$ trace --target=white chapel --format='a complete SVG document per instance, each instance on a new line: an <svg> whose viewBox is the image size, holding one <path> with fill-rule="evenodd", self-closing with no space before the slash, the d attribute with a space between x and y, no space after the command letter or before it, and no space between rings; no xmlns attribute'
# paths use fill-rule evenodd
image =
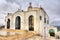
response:
<svg viewBox="0 0 60 40"><path fill-rule="evenodd" d="M24 30L33 31L37 31L35 32L39 33L44 36L44 32L46 31L46 27L48 27L49 21L49 17L46 13L44 9L41 7L32 7L32 3L29 3L29 5L27 9L27 11L24 11L19 9L14 13L8 13L8 14L5 18L5 29L12 29L16 30L15 29L20 30Z"/></svg>

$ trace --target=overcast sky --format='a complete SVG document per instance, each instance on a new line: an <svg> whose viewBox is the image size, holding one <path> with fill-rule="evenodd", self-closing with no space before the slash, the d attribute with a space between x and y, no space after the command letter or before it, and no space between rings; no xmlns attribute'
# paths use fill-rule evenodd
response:
<svg viewBox="0 0 60 40"><path fill-rule="evenodd" d="M42 6L48 15L50 19L50 24L55 25L60 25L60 0L0 0L0 25L4 24L5 20L4 22L5 17L9 11L10 14L10 12L14 12L17 11L18 8L20 8L24 10L27 9L27 8L29 4L29 2L31 2L33 7L36 6L34 7L38 7Z"/></svg>

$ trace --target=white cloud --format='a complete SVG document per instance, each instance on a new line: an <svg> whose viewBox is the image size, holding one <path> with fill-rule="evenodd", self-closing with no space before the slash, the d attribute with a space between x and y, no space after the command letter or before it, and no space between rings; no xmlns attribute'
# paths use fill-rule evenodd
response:
<svg viewBox="0 0 60 40"><path fill-rule="evenodd" d="M0 0L0 24L4 24L4 20L6 15L7 15L8 12L15 12L19 7L19 5L15 3L10 3L5 0Z"/></svg>
<svg viewBox="0 0 60 40"><path fill-rule="evenodd" d="M49 16L50 18L51 23L59 20L60 20L60 0L0 0L0 15L1 13L0 17L1 15L0 20L3 20L5 19L3 18L5 14L6 16L7 12L14 12L18 9L21 4L22 8L22 9L26 9L28 7L28 3L31 2L32 2L33 7L34 6L38 6L41 5L45 10ZM3 16L1 16L2 14ZM5 21L1 21L3 22ZM37 5L38 4L40 5ZM58 24L58 23L57 22L57 24ZM59 21L59 22L60 22L60 21Z"/></svg>

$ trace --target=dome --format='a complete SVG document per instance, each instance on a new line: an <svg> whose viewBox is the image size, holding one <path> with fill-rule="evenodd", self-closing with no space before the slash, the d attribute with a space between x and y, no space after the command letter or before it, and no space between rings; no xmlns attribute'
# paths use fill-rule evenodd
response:
<svg viewBox="0 0 60 40"><path fill-rule="evenodd" d="M28 8L32 8L32 3L30 1L29 6Z"/></svg>

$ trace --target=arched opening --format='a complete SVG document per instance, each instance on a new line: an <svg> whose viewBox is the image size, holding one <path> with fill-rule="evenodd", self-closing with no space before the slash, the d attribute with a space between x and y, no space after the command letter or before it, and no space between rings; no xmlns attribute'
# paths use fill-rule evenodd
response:
<svg viewBox="0 0 60 40"><path fill-rule="evenodd" d="M15 29L20 29L21 27L21 20L20 16L17 16L15 20Z"/></svg>
<svg viewBox="0 0 60 40"><path fill-rule="evenodd" d="M10 19L8 19L7 24L7 29L11 28L10 27Z"/></svg>
<svg viewBox="0 0 60 40"><path fill-rule="evenodd" d="M49 32L50 36L55 36L55 31L52 29L50 29Z"/></svg>
<svg viewBox="0 0 60 40"><path fill-rule="evenodd" d="M34 16L30 15L32 16L29 16L29 31L34 31Z"/></svg>

